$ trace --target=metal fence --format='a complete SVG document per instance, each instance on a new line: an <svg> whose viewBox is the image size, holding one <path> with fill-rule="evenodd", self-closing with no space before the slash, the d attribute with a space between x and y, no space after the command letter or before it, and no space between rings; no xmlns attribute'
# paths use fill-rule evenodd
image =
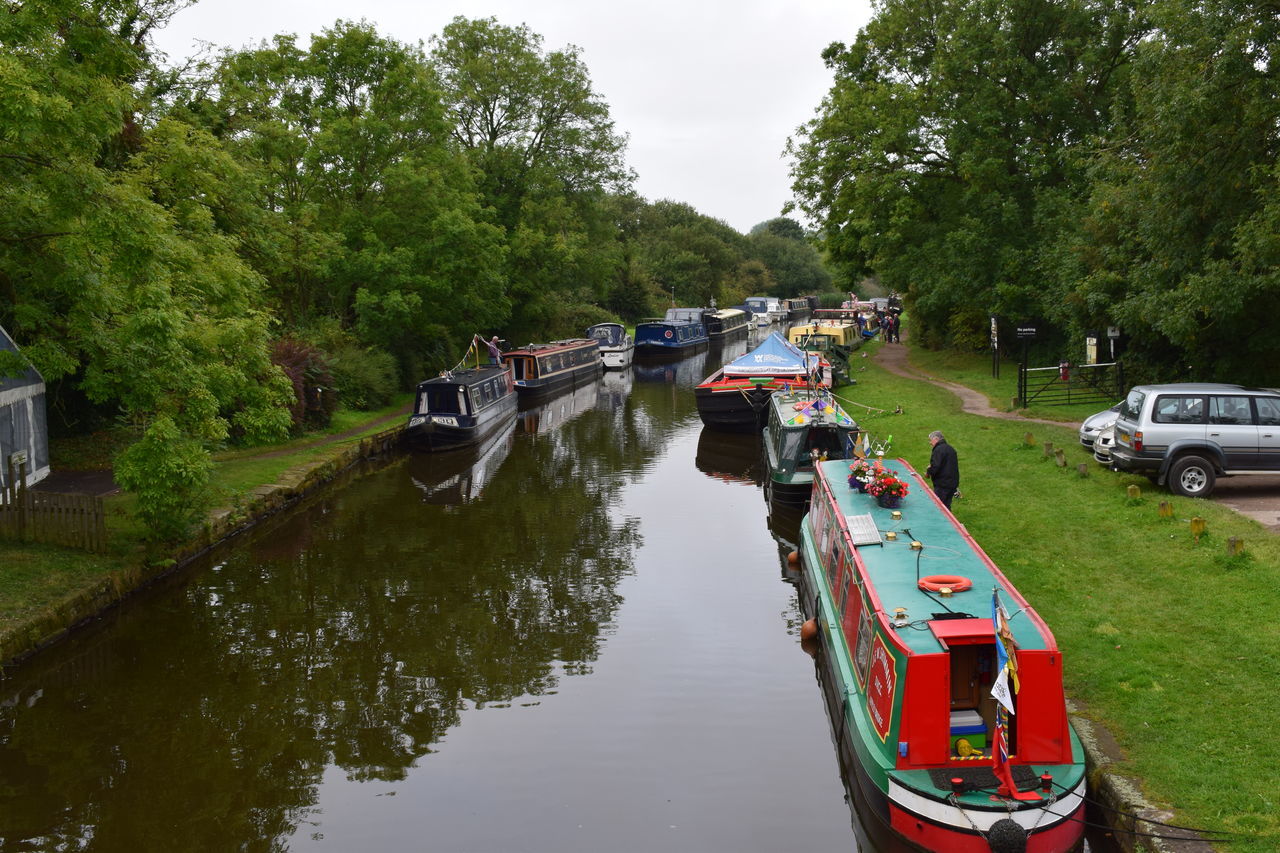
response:
<svg viewBox="0 0 1280 853"><path fill-rule="evenodd" d="M1052 367L1029 368L1024 364L1019 366L1018 387L1018 400L1021 406L1029 406L1033 401L1045 405L1067 405L1077 403L1096 403L1111 405L1123 397L1126 391L1122 367L1119 362L1087 365L1060 365Z"/></svg>
<svg viewBox="0 0 1280 853"><path fill-rule="evenodd" d="M11 466L6 482L16 485L0 488L0 539L61 545L96 552L104 551L106 544L106 527L103 500L98 496L33 491L26 486L25 465L14 470Z"/></svg>

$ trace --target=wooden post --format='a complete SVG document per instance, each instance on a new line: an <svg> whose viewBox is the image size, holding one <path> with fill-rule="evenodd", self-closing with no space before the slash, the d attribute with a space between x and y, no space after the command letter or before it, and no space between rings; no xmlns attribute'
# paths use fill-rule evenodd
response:
<svg viewBox="0 0 1280 853"><path fill-rule="evenodd" d="M1053 456L1054 450L1052 442L1045 442L1043 446L1044 448L1044 457L1047 458Z"/></svg>
<svg viewBox="0 0 1280 853"><path fill-rule="evenodd" d="M19 462L17 476L15 480L17 512L18 541L26 541L26 535L28 490L26 483L26 462Z"/></svg>
<svg viewBox="0 0 1280 853"><path fill-rule="evenodd" d="M1168 501L1161 501L1159 505L1159 516L1162 518L1173 518L1173 511L1172 504Z"/></svg>
<svg viewBox="0 0 1280 853"><path fill-rule="evenodd" d="M1062 468L1066 467L1065 451L1062 449L1057 449L1054 453L1056 465Z"/></svg>
<svg viewBox="0 0 1280 853"><path fill-rule="evenodd" d="M1238 537L1232 536L1227 541L1227 554L1230 556L1237 556L1243 553L1244 549L1244 540Z"/></svg>
<svg viewBox="0 0 1280 853"><path fill-rule="evenodd" d="M1081 478L1085 478L1089 476L1089 467L1087 463L1079 463L1077 467L1078 474Z"/></svg>
<svg viewBox="0 0 1280 853"><path fill-rule="evenodd" d="M1141 497L1141 488L1136 484L1130 484L1127 488L1127 496L1132 499L1136 499Z"/></svg>
<svg viewBox="0 0 1280 853"><path fill-rule="evenodd" d="M1206 522L1202 517L1196 516L1191 518L1190 523L1191 531L1193 534L1194 540L1197 544L1199 539L1206 531Z"/></svg>
<svg viewBox="0 0 1280 853"><path fill-rule="evenodd" d="M1024 443L1029 447L1034 447L1035 443L1035 438L1031 432L1026 432L1024 436Z"/></svg>

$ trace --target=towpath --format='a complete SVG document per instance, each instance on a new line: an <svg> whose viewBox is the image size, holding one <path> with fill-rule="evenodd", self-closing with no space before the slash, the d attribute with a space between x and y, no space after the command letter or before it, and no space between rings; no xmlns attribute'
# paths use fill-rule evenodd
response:
<svg viewBox="0 0 1280 853"><path fill-rule="evenodd" d="M1280 534L1280 475L1259 474L1218 479L1211 499L1255 520L1271 533ZM883 344L877 353L876 361L888 371L906 378L929 382L950 391L960 398L964 412L981 416L1060 426L1071 426L1062 422L1022 416L1016 413L997 410L991 406L985 395L970 388L929 375L909 364L906 345Z"/></svg>

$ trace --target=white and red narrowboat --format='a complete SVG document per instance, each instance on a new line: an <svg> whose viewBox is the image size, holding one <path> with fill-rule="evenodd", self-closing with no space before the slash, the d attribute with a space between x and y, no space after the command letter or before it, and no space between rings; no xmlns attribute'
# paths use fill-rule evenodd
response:
<svg viewBox="0 0 1280 853"><path fill-rule="evenodd" d="M603 369L598 340L591 338L577 338L529 345L501 353L504 363L511 369L517 394L522 404L540 402L566 391L594 381L602 375Z"/></svg>
<svg viewBox="0 0 1280 853"><path fill-rule="evenodd" d="M810 510L800 530L801 597L809 631L816 629L817 660L842 764L853 778L846 780L863 824L872 835L925 850L964 853L1024 849L1030 853L1061 853L1077 849L1083 840L1085 754L1068 720L1063 685L1063 657L1047 625L907 463L900 459L885 462L910 487L897 508L859 490L847 460L818 462Z"/></svg>

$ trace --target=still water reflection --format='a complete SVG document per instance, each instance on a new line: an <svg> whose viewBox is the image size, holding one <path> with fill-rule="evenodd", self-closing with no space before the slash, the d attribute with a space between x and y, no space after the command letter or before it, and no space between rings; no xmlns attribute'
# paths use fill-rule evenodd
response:
<svg viewBox="0 0 1280 853"><path fill-rule="evenodd" d="M779 572L780 539L769 523L749 442L718 447L703 434L690 389L712 368L746 350L742 343L680 362L615 374L521 415L513 429L464 457L408 455L372 471L247 537L13 672L0 686L0 850L720 851L857 848L811 660L798 649L795 593Z"/></svg>

